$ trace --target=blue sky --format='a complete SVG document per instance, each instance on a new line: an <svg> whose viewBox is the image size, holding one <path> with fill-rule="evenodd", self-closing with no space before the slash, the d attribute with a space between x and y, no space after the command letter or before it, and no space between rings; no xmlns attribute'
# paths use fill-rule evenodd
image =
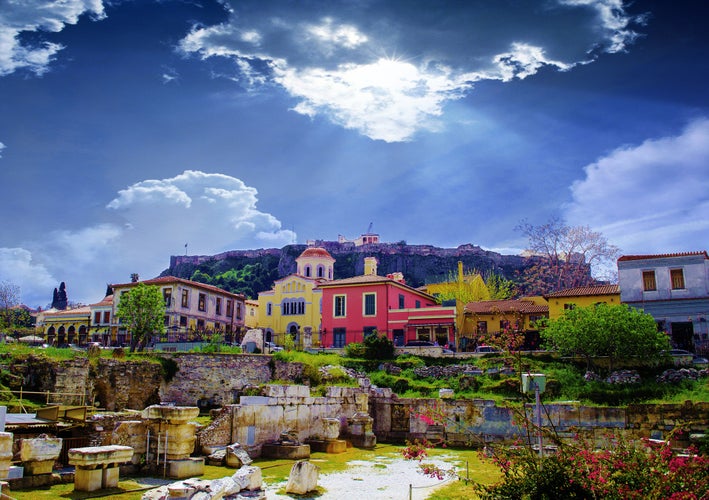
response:
<svg viewBox="0 0 709 500"><path fill-rule="evenodd" d="M172 254L213 254L230 249L277 247L310 239L354 238L372 226L383 240L454 247L468 242L505 253L517 253L526 243L515 227L523 219L538 225L555 215L602 232L625 253L661 253L709 249L709 49L705 1L577 0L382 1L68 0L61 2L0 0L0 221L0 279L20 285L23 303L45 307L59 281L66 281L70 301L99 302L108 283L126 282L132 272L151 278L167 267Z"/></svg>

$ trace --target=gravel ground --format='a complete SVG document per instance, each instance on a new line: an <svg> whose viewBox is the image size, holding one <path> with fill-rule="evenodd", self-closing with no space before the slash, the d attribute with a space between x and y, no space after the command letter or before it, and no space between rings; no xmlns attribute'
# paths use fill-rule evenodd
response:
<svg viewBox="0 0 709 500"><path fill-rule="evenodd" d="M438 487L447 484L449 480L439 480L428 477L418 472L418 462L399 458L390 458L386 457L371 461L353 461L348 463L348 470L340 472L320 475L318 485L326 491L320 496L297 496L299 500L313 499L322 500L334 500L351 499L356 495L361 500L409 500L409 485L412 485L411 494L411 500L424 500ZM269 500L293 500L294 496L276 494L279 489L285 488L286 482L281 482L270 484L265 484L266 495ZM432 463L444 467L451 467L441 460L427 459L426 463Z"/></svg>

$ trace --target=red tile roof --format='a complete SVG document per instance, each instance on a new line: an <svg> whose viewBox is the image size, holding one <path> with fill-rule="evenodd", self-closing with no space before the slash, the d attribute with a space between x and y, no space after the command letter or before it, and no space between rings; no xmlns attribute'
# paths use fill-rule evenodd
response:
<svg viewBox="0 0 709 500"><path fill-rule="evenodd" d="M579 287L572 288L559 291L544 295L545 298L590 296L607 295L612 295L620 293L619 285L615 284L611 285L598 285Z"/></svg>
<svg viewBox="0 0 709 500"><path fill-rule="evenodd" d="M92 307L109 306L113 305L113 295L109 295L103 298L100 302L93 304L91 304Z"/></svg>
<svg viewBox="0 0 709 500"><path fill-rule="evenodd" d="M60 316L89 315L91 311L89 306L83 306L72 309L60 310L53 311L49 310L45 311L45 317L52 316L50 317Z"/></svg>
<svg viewBox="0 0 709 500"><path fill-rule="evenodd" d="M157 278L135 282L120 284L115 284L109 285L113 288L118 287L129 287L136 286L139 282L148 285L165 285L175 283L179 283L200 288L214 292L224 294L243 299L246 298L241 294L235 294L214 286L181 278L170 276L163 276Z"/></svg>
<svg viewBox="0 0 709 500"><path fill-rule="evenodd" d="M330 253L325 249L320 247L310 247L305 250L300 254L299 258L302 257L328 258L334 260Z"/></svg>
<svg viewBox="0 0 709 500"><path fill-rule="evenodd" d="M537 305L533 302L528 300L522 300L515 299L511 300L491 300L487 301L473 302L466 304L464 311L469 313L488 314L514 312L532 314L548 313L549 308L545 305Z"/></svg>
<svg viewBox="0 0 709 500"><path fill-rule="evenodd" d="M706 259L709 259L709 254L707 254L707 251L694 251L696 252L691 252L669 253L665 254L645 255L625 255L618 258L618 262L623 261L641 260L661 258L685 257L688 256L702 256Z"/></svg>

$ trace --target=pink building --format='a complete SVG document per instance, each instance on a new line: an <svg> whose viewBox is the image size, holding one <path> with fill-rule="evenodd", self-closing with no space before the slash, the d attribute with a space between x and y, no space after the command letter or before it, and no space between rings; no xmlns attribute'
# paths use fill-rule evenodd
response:
<svg viewBox="0 0 709 500"><path fill-rule="evenodd" d="M365 336L376 332L380 335L384 334L397 345L404 345L409 342L418 341L437 343L442 346L455 343L455 307L444 307L437 304L434 297L411 287L405 284L400 275L386 277L376 275L376 258L365 258L365 275L322 283L317 287L322 290L322 345L329 347L341 347L354 342L362 342Z"/></svg>

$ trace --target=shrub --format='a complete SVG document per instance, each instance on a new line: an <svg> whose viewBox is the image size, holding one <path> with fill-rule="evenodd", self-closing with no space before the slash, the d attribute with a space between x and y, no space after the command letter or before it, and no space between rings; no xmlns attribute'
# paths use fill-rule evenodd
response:
<svg viewBox="0 0 709 500"><path fill-rule="evenodd" d="M364 344L360 343L350 343L345 346L345 353L347 357L354 358L365 358L365 354L366 350Z"/></svg>
<svg viewBox="0 0 709 500"><path fill-rule="evenodd" d="M363 341L364 349L365 347L364 358L372 360L389 360L394 358L394 346L392 341L385 335L379 335L375 332L374 334L366 336Z"/></svg>

